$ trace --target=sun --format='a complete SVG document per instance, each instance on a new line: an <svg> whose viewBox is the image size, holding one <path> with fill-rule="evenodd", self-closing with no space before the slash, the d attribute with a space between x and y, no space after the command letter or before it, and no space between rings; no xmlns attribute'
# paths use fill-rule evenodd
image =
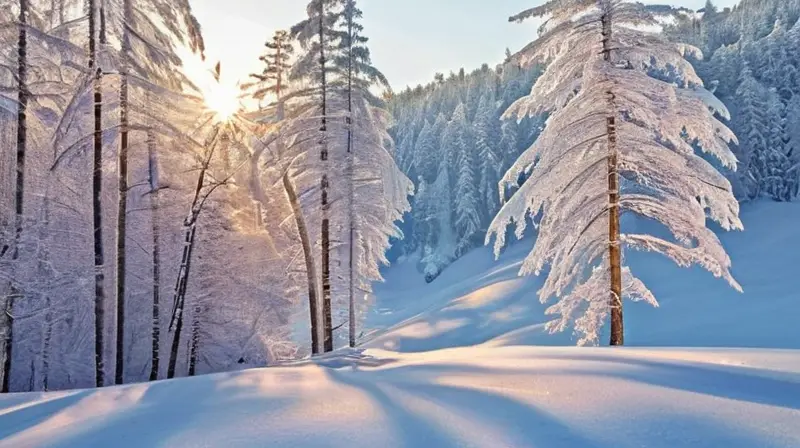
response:
<svg viewBox="0 0 800 448"><path fill-rule="evenodd" d="M204 91L204 101L207 108L211 111L215 113L215 119L220 122L229 120L243 107L239 98L239 92L235 85L231 85L226 83L211 83Z"/></svg>

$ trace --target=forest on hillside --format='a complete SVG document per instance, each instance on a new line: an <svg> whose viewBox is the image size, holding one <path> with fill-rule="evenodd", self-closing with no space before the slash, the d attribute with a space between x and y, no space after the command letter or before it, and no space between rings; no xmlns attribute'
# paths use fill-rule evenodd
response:
<svg viewBox="0 0 800 448"><path fill-rule="evenodd" d="M463 68L446 76L438 74L430 84L405 89L392 97L389 106L398 123L391 131L395 139L400 167L415 183L420 191L412 200L413 211L402 227L405 234L401 254L418 254L421 268L431 280L463 253L482 244L489 224L500 206L495 185L516 159L536 138L544 123L544 116L525 117L520 121L502 119L503 114L513 102L527 94L543 68L538 65L519 64L519 56L507 52L506 61L492 69L487 65L466 75ZM763 198L779 201L796 201L800 195L800 18L800 2L793 0L743 0L733 8L719 9L709 0L703 9L696 11L666 8L670 17L660 20L664 35L673 41L697 46L702 52L688 57L707 87L730 109L731 121L727 123L740 140L732 148L739 161L736 170L720 167L733 184L736 197L743 202ZM458 178L463 182L454 189Z"/></svg>
<svg viewBox="0 0 800 448"><path fill-rule="evenodd" d="M185 71L186 58L204 59L203 32L187 0L0 0L0 309L2 391L54 390L119 384L270 365L358 345L382 269L401 256L431 282L457 258L484 244L494 244L498 254L510 240L536 232L537 238L519 273L548 277L539 299L553 302L551 331L572 330L587 344L598 344L598 330L610 320L613 344L622 344L622 298L658 302L624 262L626 249L660 252L681 266L699 265L738 289L727 254L705 221L716 221L723 230L741 229L738 200L794 201L800 193L800 0L743 0L733 9L717 10L710 1L702 11L646 6L621 0L555 0L519 13L510 21L543 20L529 47L507 52L500 64L436 75L430 84L396 91L372 60L362 14L355 0L310 0L305 19L267 36L259 71L242 84L241 95L259 105L253 110L220 110L210 103L204 82L216 83L224 66L216 65L199 81ZM619 216L628 214L659 223L671 236L626 234Z"/></svg>

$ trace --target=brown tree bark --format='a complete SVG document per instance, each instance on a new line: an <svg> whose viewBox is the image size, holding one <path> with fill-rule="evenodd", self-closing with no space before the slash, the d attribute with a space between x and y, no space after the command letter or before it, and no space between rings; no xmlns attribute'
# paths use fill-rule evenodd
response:
<svg viewBox="0 0 800 448"><path fill-rule="evenodd" d="M613 91L609 89L608 93L609 111L607 119L608 170L609 212L609 243L608 247L610 267L610 297L611 325L610 346L624 345L623 311L622 303L621 247L620 242L620 198L616 122L616 108ZM602 16L603 58L608 63L612 63L612 28L613 6L607 2L603 3L604 12Z"/></svg>

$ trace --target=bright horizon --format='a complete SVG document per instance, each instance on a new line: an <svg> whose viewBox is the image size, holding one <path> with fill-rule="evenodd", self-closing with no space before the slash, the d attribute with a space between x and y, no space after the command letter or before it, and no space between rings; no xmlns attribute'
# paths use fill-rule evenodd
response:
<svg viewBox="0 0 800 448"><path fill-rule="evenodd" d="M365 33L370 39L370 48L374 64L386 75L395 90L430 82L436 72L448 73L463 67L469 72L484 63L493 65L502 61L506 48L517 51L536 37L536 26L534 22L520 24L508 23L508 17L530 7L541 4L542 0L501 0L493 2L478 0L362 0L357 3L364 12ZM258 58L262 53L264 44L278 29L287 29L304 18L307 0L191 0L192 8L202 26L207 48L206 54L210 65L218 61L222 62L224 83L232 85L261 68ZM646 0L645 3L664 3L696 9L702 8L706 0ZM720 0L713 2L720 8L734 5L737 0Z"/></svg>

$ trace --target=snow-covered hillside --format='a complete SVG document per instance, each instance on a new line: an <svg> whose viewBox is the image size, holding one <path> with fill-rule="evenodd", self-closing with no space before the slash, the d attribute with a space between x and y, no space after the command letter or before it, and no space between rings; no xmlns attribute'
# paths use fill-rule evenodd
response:
<svg viewBox="0 0 800 448"><path fill-rule="evenodd" d="M700 268L684 269L657 254L633 253L628 255L631 268L654 292L660 303L660 309L641 303L626 303L626 344L631 346L800 348L800 333L797 329L797 320L800 313L800 230L800 204L765 201L741 206L745 232L720 232L720 237L733 262L733 274L745 289L742 295ZM376 287L377 304L366 325L378 335L366 345L397 351L412 352L485 343L492 346L507 345L575 345L570 333L550 335L544 331L546 305L540 304L536 293L542 283L535 277L519 278L517 273L522 260L529 252L532 242L527 240L512 246L496 263L489 247L475 250L449 267L431 284L424 283L412 260L389 269L386 273L386 283ZM378 331L390 327L391 331L384 333Z"/></svg>
<svg viewBox="0 0 800 448"><path fill-rule="evenodd" d="M339 351L314 360L278 367L92 390L0 395L0 448L10 447L386 447L697 447L800 447L800 350L800 337L794 328L800 303L796 270L800 262L800 233L793 229L800 218L800 205L764 203L744 208L745 233L724 235L722 239L735 262L735 272L747 292L741 296L701 271L677 269L668 262L644 255L631 264L661 299L662 309L654 310L644 305L627 306L628 342L640 346L714 346L720 348L619 348L534 347L530 344L571 344L570 334L551 336L542 333L543 307L536 300L537 279L516 277L516 268L529 247L524 242L514 246L495 264L487 250L477 250L452 265L433 284L426 284L410 261L390 269L379 291L378 307L368 322L374 329L363 349Z"/></svg>

